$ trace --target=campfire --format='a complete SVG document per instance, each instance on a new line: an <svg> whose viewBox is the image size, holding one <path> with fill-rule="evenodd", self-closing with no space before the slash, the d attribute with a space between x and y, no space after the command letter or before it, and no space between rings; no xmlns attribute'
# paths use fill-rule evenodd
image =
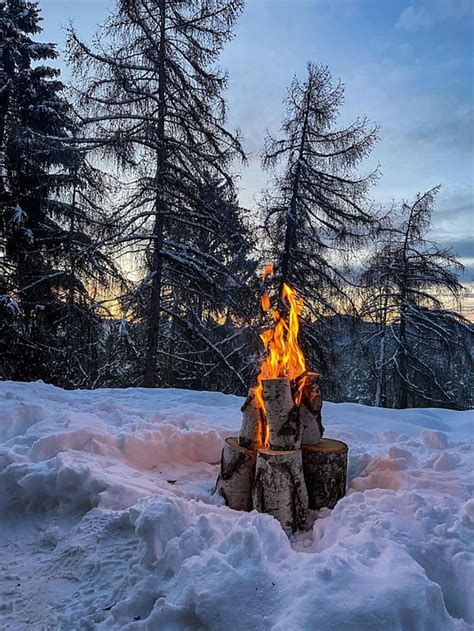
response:
<svg viewBox="0 0 474 631"><path fill-rule="evenodd" d="M325 506L332 508L345 493L348 448L346 444L333 439L323 438L324 430L321 414L322 406L319 375L308 369L298 338L303 301L290 286L283 284L278 308L272 308L269 293L262 293L261 302L263 311L271 317L274 325L260 335L265 353L255 387L251 388L242 408L243 418L239 437L227 437L222 453L220 474L215 489L231 508L248 511L253 509L273 515L288 533L304 528L310 510L316 510ZM273 265L265 266L262 278L264 284L273 274Z"/></svg>

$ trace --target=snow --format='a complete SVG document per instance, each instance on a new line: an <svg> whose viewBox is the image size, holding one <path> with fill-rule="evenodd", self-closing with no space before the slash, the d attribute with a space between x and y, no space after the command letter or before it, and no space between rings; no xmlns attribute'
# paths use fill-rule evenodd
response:
<svg viewBox="0 0 474 631"><path fill-rule="evenodd" d="M20 316L20 309L17 301L10 296L6 294L0 294L0 308L11 316Z"/></svg>
<svg viewBox="0 0 474 631"><path fill-rule="evenodd" d="M20 226L24 224L28 218L28 216L18 204L14 209L12 221L14 225L19 226Z"/></svg>
<svg viewBox="0 0 474 631"><path fill-rule="evenodd" d="M474 628L474 600L469 592L474 582L474 502L472 413L436 409L384 410L353 404L324 404L323 415L327 435L350 443L349 492L333 510L323 509L308 530L288 540L277 521L265 514L233 512L212 496L223 439L237 432L240 422L241 398L220 393L142 389L67 391L42 383L4 382L0 384L0 613L1 629L107 629L180 631L206 629L218 631L251 629L348 631L385 630L459 631Z"/></svg>

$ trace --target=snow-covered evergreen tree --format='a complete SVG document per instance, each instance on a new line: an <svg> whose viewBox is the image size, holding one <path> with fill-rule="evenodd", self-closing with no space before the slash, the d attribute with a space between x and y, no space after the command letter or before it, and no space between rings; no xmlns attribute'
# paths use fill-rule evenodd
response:
<svg viewBox="0 0 474 631"><path fill-rule="evenodd" d="M160 332L174 341L179 326L194 332L222 364L224 357L200 327L199 312L205 303L215 309L221 308L238 285L230 273L232 259L246 248L242 221L236 231L228 232L237 220L238 208L234 207L234 216L229 224L229 213L222 213L222 206L202 201L205 187L230 186L229 169L235 156L243 154L238 138L225 128L226 116L222 94L227 77L215 67L222 45L231 37L233 24L242 6L241 0L119 0L110 18L97 34L93 47L86 46L72 29L69 39L69 57L73 65L78 86L83 86L81 105L87 109L90 133L104 153L116 159L126 180L126 202L123 208L123 222L117 244L122 249L143 257L148 273L141 286L147 330L142 346L145 351L144 384L149 386L166 381L167 370L157 358L169 357L166 340L160 341ZM174 321L166 331L165 317Z"/></svg>
<svg viewBox="0 0 474 631"><path fill-rule="evenodd" d="M72 361L80 361L84 328L97 321L95 306L90 299L86 285L94 278L103 282L113 267L94 241L102 236L102 223L97 202L103 188L103 180L77 147L74 138L77 125L70 105L64 96L58 70L44 63L57 57L55 44L37 42L34 37L41 32L41 20L38 3L25 0L7 0L0 4L0 233L0 266L4 303L14 299L18 308L14 332L7 347L7 362L10 367L10 376L23 379L34 378L58 379L62 384L75 383L65 375L66 364L71 368Z"/></svg>

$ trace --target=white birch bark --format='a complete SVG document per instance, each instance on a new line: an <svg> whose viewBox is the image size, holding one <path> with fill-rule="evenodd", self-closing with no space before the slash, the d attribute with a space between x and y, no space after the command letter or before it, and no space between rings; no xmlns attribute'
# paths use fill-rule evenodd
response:
<svg viewBox="0 0 474 631"><path fill-rule="evenodd" d="M299 417L298 410L294 403L291 390L290 381L286 378L279 378L275 379L267 379L262 382L270 440L270 448L276 450L290 450L300 448L301 442L302 426Z"/></svg>
<svg viewBox="0 0 474 631"><path fill-rule="evenodd" d="M252 510L252 485L254 481L257 451L240 446L236 437L231 437L226 439L222 453L221 460L221 470L216 484L215 493L220 494L224 498L226 505L236 510L248 511Z"/></svg>
<svg viewBox="0 0 474 631"><path fill-rule="evenodd" d="M262 411L259 406L253 388L251 388L248 396L241 409L243 416L240 434L239 435L239 444L244 447L254 449L262 446L263 430L264 419Z"/></svg>
<svg viewBox="0 0 474 631"><path fill-rule="evenodd" d="M288 451L258 450L256 473L252 494L253 498L253 505L256 510L270 514L278 520L286 532L294 532L301 529L305 525L308 509L308 497L303 474L302 450L298 449Z"/></svg>

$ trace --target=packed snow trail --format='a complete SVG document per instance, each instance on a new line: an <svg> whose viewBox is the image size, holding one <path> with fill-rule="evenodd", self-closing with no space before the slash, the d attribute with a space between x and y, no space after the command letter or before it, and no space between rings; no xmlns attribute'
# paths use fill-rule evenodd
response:
<svg viewBox="0 0 474 631"><path fill-rule="evenodd" d="M321 510L312 528L289 541L278 523L270 515L237 512L218 504L212 495L223 439L238 432L241 398L217 393L145 389L66 391L38 382L28 384L5 382L0 383L0 628L14 631L94 629L168 631L206 630L345 631L461 631L474 628L473 568L474 501L472 413L436 409L384 410L352 404L324 404L323 415L327 436L345 440L350 445L349 494L332 510Z"/></svg>

